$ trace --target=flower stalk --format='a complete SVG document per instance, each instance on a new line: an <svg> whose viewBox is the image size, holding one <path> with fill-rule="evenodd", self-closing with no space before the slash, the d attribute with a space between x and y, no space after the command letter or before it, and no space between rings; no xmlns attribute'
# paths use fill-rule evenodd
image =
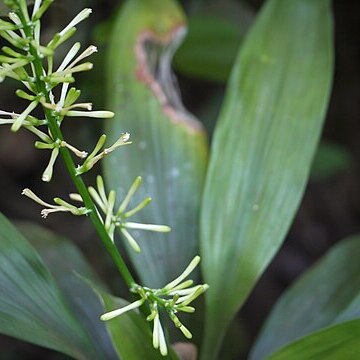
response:
<svg viewBox="0 0 360 360"><path fill-rule="evenodd" d="M31 19L30 18L25 1L19 0L8 0L7 4L16 14L23 34L25 39L8 31L4 36L4 31L0 33L12 45L21 51L26 51L28 60L20 60L18 64L18 68L22 68L22 75L27 78L27 87L38 97L43 98L42 103L53 104L53 96L51 90L55 85L52 76L44 76L45 70L43 66L44 55L40 50L39 44L36 41L35 30L40 18L52 1L46 1L40 6L38 1L35 7L39 7ZM43 175L43 180L47 181L51 180L53 164L60 153L70 176L78 192L83 200L84 207L94 226L98 234L112 258L126 284L131 288L135 282L133 277L114 243L109 236L98 214L92 199L81 177L76 172L76 167L70 153L70 149L66 146L60 146L53 149L49 164ZM63 115L58 114L45 106L43 106L46 123L48 127L51 140L55 143L63 144L64 140L60 126ZM69 25L53 38L50 45L46 47L50 49L46 54L51 54L53 50L72 35L76 25L90 15L91 9L86 9L72 20ZM17 131L21 126L28 125L28 121L30 114L39 103L39 101L33 101L24 112L14 119L12 126L12 131ZM17 69L13 65L4 66L0 70L0 78L9 72L13 72ZM31 61L33 73L31 77L29 76L24 68ZM64 80L60 77L54 77L59 84ZM70 76L76 67L69 69ZM47 210L46 215L51 212ZM29 39L34 39L34 41L29 41ZM53 59L48 62L52 63Z"/></svg>
<svg viewBox="0 0 360 360"><path fill-rule="evenodd" d="M26 88L15 91L18 97L29 103L21 114L0 110L0 125L9 124L13 132L17 132L20 128L25 128L40 139L34 143L37 149L51 151L49 162L43 173L42 180L46 182L51 181L56 160L61 157L78 193L70 194L70 199L81 203L81 207L74 205L58 197L53 198L53 203L45 202L29 189L24 189L22 194L44 207L40 214L45 218L50 214L57 212L66 212L78 216L88 216L126 284L137 298L133 303L102 315L101 320L107 321L147 304L150 312L146 319L153 324L153 345L164 357L168 352L164 331L161 324L161 313L167 313L174 324L188 339L193 336L176 315L180 312L191 313L196 309L189 305L209 287L205 284L193 286L193 280L185 280L199 263L200 257L195 257L180 276L160 289L153 289L137 284L114 242L115 229L118 229L133 250L137 252L141 251L140 246L131 233L133 229L168 233L171 229L167 225L145 224L128 220L143 209L152 201L148 196L130 209L129 206L134 195L141 183L141 177L136 178L122 202L116 207L116 191L110 190L107 194L102 176L97 176L96 187L87 187L81 177L106 156L123 146L131 144L129 133L123 133L113 145L105 147L106 135L102 135L91 152L80 150L66 141L63 136L61 125L66 117L112 118L115 114L110 111L92 111L92 103L87 102L77 103L81 91L69 85L75 81L75 74L92 69L93 63L82 61L97 51L96 46L90 46L80 53L81 43L75 43L54 72L54 51L74 34L77 25L91 14L91 9L84 9L61 31L55 35L46 46L40 45L40 19L54 0L35 0L32 12L30 16L25 0L4 0L12 11L9 15L11 22L0 20L0 36L7 40L12 47L3 47L0 57L0 82L7 76L20 81ZM36 108L42 108L44 117L39 119L31 114ZM61 85L59 99L55 102L54 88ZM75 166L73 155L83 160L81 165ZM38 127L46 127L44 131Z"/></svg>

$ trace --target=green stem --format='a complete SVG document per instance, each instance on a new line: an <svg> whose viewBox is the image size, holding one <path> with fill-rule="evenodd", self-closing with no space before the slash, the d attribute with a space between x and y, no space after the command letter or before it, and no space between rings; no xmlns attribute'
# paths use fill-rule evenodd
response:
<svg viewBox="0 0 360 360"><path fill-rule="evenodd" d="M112 258L125 282L130 289L136 282L130 272L130 271L114 243L109 236L104 227L102 222L97 213L96 208L88 191L81 177L76 175L76 167L68 149L63 147L59 150L72 180L76 188L83 200L85 207L90 210L89 216L98 234ZM42 60L39 56L36 49L30 44L29 47L29 52L34 58L33 63L35 72L38 95L43 95L48 103L50 103L49 93L46 89L46 83L42 80L43 74L43 67ZM44 108L44 111L53 140L63 140L63 136L56 117L51 110ZM25 18L21 11L19 11L18 15L22 23L24 31L29 40L34 38L32 26L26 22Z"/></svg>

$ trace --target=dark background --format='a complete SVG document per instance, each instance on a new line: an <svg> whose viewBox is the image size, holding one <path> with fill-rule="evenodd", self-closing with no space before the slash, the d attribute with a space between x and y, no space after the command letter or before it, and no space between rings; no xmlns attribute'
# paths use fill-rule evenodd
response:
<svg viewBox="0 0 360 360"><path fill-rule="evenodd" d="M335 242L360 231L360 122L360 46L360 5L359 1L334 1L336 65L333 90L318 157L303 200L285 243L256 287L239 316L239 320L244 327L245 344L251 344L273 304L290 283L329 249ZM75 241L82 249L100 275L110 280L115 278L111 264L98 243L90 225L85 219L59 215L49 217L44 224L39 214L39 208L29 200L21 197L21 191L25 186L34 189L40 196L47 199L57 196L64 196L74 190L61 164L57 164L54 180L49 184L42 183L40 179L48 160L48 154L34 149L32 135L22 131L12 135L8 127L0 127L0 211L12 219L25 219L41 223ZM110 17L121 2L112 0L94 1L64 1L56 1L51 12L46 18L45 31L50 33L61 28L82 7L92 7L94 11L92 18L80 26L77 36L82 42L98 44L102 52L106 54L106 31ZM185 106L193 113L205 121L205 126L211 131L225 88L224 82L215 82L208 79L191 76L177 67L177 72ZM0 335L0 360L15 359L64 359L64 356ZM101 75L104 58L98 54L95 63L96 67L91 81L80 78L85 97L92 96L96 106L104 103ZM67 135L76 143L86 143L96 138L101 123L95 121L90 129L87 123L80 121L66 128ZM7 80L0 88L0 108L4 110L21 109L23 105L13 93L15 84ZM227 21L233 21L238 16L246 25L241 28L240 40L263 1L240 1L247 15L232 13ZM203 13L212 1L182 0L183 5L189 15ZM221 3L224 8L233 6L226 0Z"/></svg>

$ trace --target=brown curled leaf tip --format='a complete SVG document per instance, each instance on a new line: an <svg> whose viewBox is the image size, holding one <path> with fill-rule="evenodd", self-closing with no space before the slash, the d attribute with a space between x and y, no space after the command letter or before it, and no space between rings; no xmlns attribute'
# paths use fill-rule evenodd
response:
<svg viewBox="0 0 360 360"><path fill-rule="evenodd" d="M203 132L204 129L202 125L192 114L187 111L182 102L176 78L171 69L171 61L175 52L184 36L186 32L186 27L182 24L175 27L164 36L159 35L150 30L144 30L138 35L135 47L135 53L137 62L136 71L136 76L140 82L144 83L151 91L161 104L162 111L173 122L177 124L184 124L188 130L196 132Z"/></svg>

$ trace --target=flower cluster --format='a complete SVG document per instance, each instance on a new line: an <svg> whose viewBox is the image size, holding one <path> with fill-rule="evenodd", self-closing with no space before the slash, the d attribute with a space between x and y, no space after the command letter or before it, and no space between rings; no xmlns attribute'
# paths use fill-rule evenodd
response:
<svg viewBox="0 0 360 360"><path fill-rule="evenodd" d="M0 82L7 77L15 79L22 83L26 90L18 89L15 94L22 99L27 100L28 104L21 114L4 111L0 111L0 124L10 124L12 131L17 131L22 127L34 133L39 139L35 144L37 148L51 151L50 159L42 177L43 181L49 182L52 178L53 167L61 149L65 147L81 158L86 158L88 153L77 149L63 140L52 128L47 115L43 120L31 115L38 106L42 106L46 115L50 114L55 119L58 126L62 124L64 117L84 117L107 118L113 117L113 113L109 111L92 111L92 103L76 103L81 93L79 90L69 85L75 81L74 75L79 72L90 70L93 65L89 62L84 62L85 59L97 51L96 46L90 46L79 54L81 43L75 43L57 68L55 65L54 55L57 48L74 34L76 30L76 26L90 15L92 9L84 9L62 30L56 34L45 46L41 44L40 34L41 26L40 19L51 3L51 0L36 0L34 4L32 14L29 14L25 0L7 0L7 5L14 11L9 14L10 21L0 20L0 34L11 46L3 46L0 58ZM61 86L60 96L57 100L54 94L54 88ZM91 169L90 159L79 174ZM40 130L42 126L49 127L49 131Z"/></svg>
<svg viewBox="0 0 360 360"><path fill-rule="evenodd" d="M200 262L200 257L196 256L180 276L160 289L152 289L138 285L134 285L131 291L139 295L140 299L126 306L101 315L101 320L105 321L113 319L129 311L141 307L145 302L149 305L150 311L147 321L153 321L153 344L154 348L159 349L162 355L166 356L168 352L164 332L160 320L160 312L161 308L168 315L175 325L183 334L186 338L191 339L193 334L183 325L177 315L178 312L193 313L196 309L189 305L209 288L207 284L193 286L193 280L185 280Z"/></svg>
<svg viewBox="0 0 360 360"><path fill-rule="evenodd" d="M91 210L90 210L85 207L77 207L71 204L60 198L54 198L55 205L47 203L34 194L30 189L27 188L22 191L22 195L24 195L39 204L46 207L41 211L42 218L46 218L50 213L59 212L69 212L74 215L84 215L88 214Z"/></svg>
<svg viewBox="0 0 360 360"><path fill-rule="evenodd" d="M115 229L118 228L133 250L140 253L140 246L130 233L133 229L163 232L171 231L168 226L132 222L128 220L150 203L151 198L146 198L134 207L129 209L131 200L141 183L141 178L137 176L120 205L116 208L116 194L113 189L107 194L102 176L97 176L96 187L86 187L82 179L82 175L92 169L98 162L118 148L131 143L129 133L123 133L112 145L105 147L106 136L102 134L91 153L78 149L64 140L61 129L64 119L71 117L110 118L115 115L109 111L93 111L91 102L77 102L82 92L72 85L77 73L90 70L94 66L85 59L97 51L96 46L90 46L81 52L81 43L75 43L60 63L55 65L55 52L59 46L72 37L76 30L76 26L90 15L92 9L84 9L63 29L59 32L46 44L41 44L41 18L53 0L35 0L30 14L25 0L3 0L11 10L8 21L0 20L0 36L7 41L8 45L1 48L0 59L0 82L7 77L17 80L23 85L23 89L18 89L15 94L27 103L22 112L18 113L0 110L0 125L11 125L11 130L15 132L22 128L31 132L38 138L34 145L38 149L50 151L50 159L42 175L42 180L48 183L52 179L54 165L58 157L62 156L73 181L79 193L70 194L70 199L83 203L78 207L56 196L53 204L43 201L29 189L24 189L23 194L45 208L40 212L44 218L55 212L66 212L75 215L88 215L131 291L139 297L137 301L123 308L115 310L101 316L101 320L109 320L126 312L147 303L150 310L147 320L153 322L153 344L163 356L167 354L167 348L164 332L160 321L161 313L166 313L187 338L192 338L191 333L181 322L177 315L180 312L194 313L195 308L190 305L197 297L207 290L208 284L194 286L192 280L185 280L199 263L200 257L195 257L179 277L160 289L152 289L144 286L136 285L114 242ZM75 165L72 154L81 160L82 164ZM35 114L39 114L38 108L42 108L43 117Z"/></svg>
<svg viewBox="0 0 360 360"><path fill-rule="evenodd" d="M129 230L135 229L159 232L168 232L171 230L169 226L164 225L146 224L131 222L127 220L141 210L151 202L151 198L147 197L132 209L128 210L127 209L131 199L140 185L142 180L141 177L137 177L129 189L127 194L116 211L114 211L116 198L116 192L112 189L107 196L106 193L103 178L97 175L96 188L92 187L88 188L89 192L97 206L98 213L110 238L114 241L114 232L117 227L120 231L134 251L139 252L141 251L140 247L134 237L130 234ZM71 194L70 196L73 200L82 201L80 194ZM101 216L100 212L104 213L104 217Z"/></svg>

